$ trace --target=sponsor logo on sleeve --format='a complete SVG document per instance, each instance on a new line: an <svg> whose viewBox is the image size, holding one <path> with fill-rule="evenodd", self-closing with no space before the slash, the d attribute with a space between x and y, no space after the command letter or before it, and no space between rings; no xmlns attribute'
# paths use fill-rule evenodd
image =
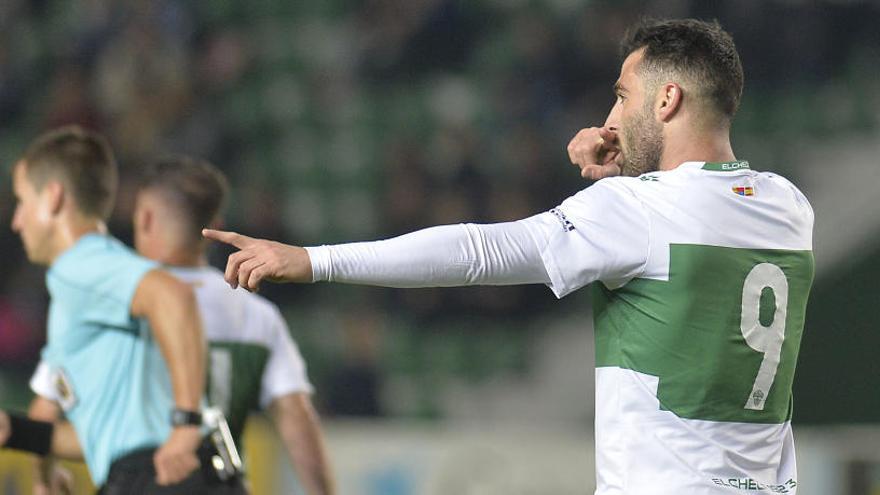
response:
<svg viewBox="0 0 880 495"><path fill-rule="evenodd" d="M560 210L556 208L550 210L550 213L554 214L565 232L575 231L575 227L571 221L567 219L566 215Z"/></svg>

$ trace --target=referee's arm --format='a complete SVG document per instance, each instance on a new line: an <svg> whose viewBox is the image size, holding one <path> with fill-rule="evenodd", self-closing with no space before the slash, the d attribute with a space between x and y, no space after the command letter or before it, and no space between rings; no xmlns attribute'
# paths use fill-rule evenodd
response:
<svg viewBox="0 0 880 495"><path fill-rule="evenodd" d="M178 409L195 412L199 411L205 382L205 342L195 296L191 288L163 270L155 269L145 275L138 286L131 304L131 316L147 319L168 367L174 395L174 406ZM174 426L168 440L157 451L154 457L158 483L164 485L180 482L200 465L195 453L201 441L201 436L198 426Z"/></svg>
<svg viewBox="0 0 880 495"><path fill-rule="evenodd" d="M0 409L0 447L24 451L44 456L50 453L58 457L70 460L83 460L83 455L75 431L69 422L59 422L55 423L28 419L24 416L12 415Z"/></svg>
<svg viewBox="0 0 880 495"><path fill-rule="evenodd" d="M56 423L51 455L45 456L33 456L34 478L33 495L40 495L56 493L59 486L64 486L68 492L72 492L72 475L55 461L60 455L70 460L80 460L83 455L75 431L67 424L67 433L61 433L58 423L62 417L61 409L57 402L41 395L38 393L31 402L27 414L29 419ZM41 363L32 382L32 388L40 373ZM56 440L55 438L60 432L63 436ZM56 447L55 442L60 442Z"/></svg>

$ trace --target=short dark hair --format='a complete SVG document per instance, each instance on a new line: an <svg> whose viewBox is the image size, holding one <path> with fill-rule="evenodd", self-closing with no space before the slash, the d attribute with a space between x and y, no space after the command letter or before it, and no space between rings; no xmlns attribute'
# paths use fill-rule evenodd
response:
<svg viewBox="0 0 880 495"><path fill-rule="evenodd" d="M151 190L162 194L169 204L186 223L186 232L192 240L201 239L201 229L207 227L220 216L224 207L229 188L228 181L222 172L207 161L192 157L179 155L173 155L158 159L147 167L139 185L139 191Z"/></svg>
<svg viewBox="0 0 880 495"><path fill-rule="evenodd" d="M715 111L729 119L737 112L742 92L744 76L740 59L731 35L722 29L717 21L707 22L694 19L667 20L643 19L627 31L621 43L621 55L623 59L644 46L645 50L640 69L643 74L677 73L696 85L699 93L714 105Z"/></svg>
<svg viewBox="0 0 880 495"><path fill-rule="evenodd" d="M81 212L87 215L106 220L112 211L118 184L118 174L117 165L111 149L106 139L99 133L85 129L79 126L71 125L52 130L38 137L27 149L22 158L28 178L36 189L41 190L50 179L58 179L65 184Z"/></svg>

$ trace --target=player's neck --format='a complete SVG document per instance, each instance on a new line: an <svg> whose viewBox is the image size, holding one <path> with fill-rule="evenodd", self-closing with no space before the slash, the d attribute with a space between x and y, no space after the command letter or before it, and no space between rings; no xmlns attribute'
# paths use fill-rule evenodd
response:
<svg viewBox="0 0 880 495"><path fill-rule="evenodd" d="M206 266L208 265L207 258L203 250L192 246L180 245L169 246L161 253L157 260L164 265L174 267L179 267L192 268Z"/></svg>
<svg viewBox="0 0 880 495"><path fill-rule="evenodd" d="M50 265L63 253L72 247L81 237L92 233L107 234L107 227L104 221L96 218L72 214L69 215L59 220L53 239L49 263Z"/></svg>
<svg viewBox="0 0 880 495"><path fill-rule="evenodd" d="M662 171L675 169L683 163L696 161L707 162L727 162L736 160L730 141L728 131L725 129L712 132L691 132L679 139L671 138L667 139L658 169Z"/></svg>

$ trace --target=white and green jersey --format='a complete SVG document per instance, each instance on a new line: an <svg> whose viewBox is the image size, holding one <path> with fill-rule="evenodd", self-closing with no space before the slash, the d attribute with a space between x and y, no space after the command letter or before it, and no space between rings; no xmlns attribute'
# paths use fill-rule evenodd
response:
<svg viewBox="0 0 880 495"><path fill-rule="evenodd" d="M243 289L232 290L225 281L221 272L213 267L186 268L170 267L169 271L194 288L205 333L209 344L208 403L223 409L237 446L248 415L252 410L265 409L274 399L287 394L301 392L312 393L313 389L307 377L305 363L278 308L266 299Z"/></svg>
<svg viewBox="0 0 880 495"><path fill-rule="evenodd" d="M542 252L554 292L560 297L596 279L603 283L593 285L596 344L596 446L598 495L677 494L795 493L797 482L791 425L792 383L804 322L805 307L813 275L812 236L813 214L808 201L791 183L776 174L752 172L746 162L716 163L688 162L671 171L651 173L635 178L606 179L561 204L554 211L567 235L554 236Z"/></svg>
<svg viewBox="0 0 880 495"><path fill-rule="evenodd" d="M597 495L710 495L795 493L797 481L790 421L792 408L791 388L813 272L812 241L813 213L808 201L790 182L776 174L753 172L746 162L715 163L687 162L670 171L604 179L565 200L557 208L519 221L486 225L464 224L435 227L386 240L307 248L315 280L403 287L546 283L559 298L593 282L596 343L596 423Z"/></svg>

